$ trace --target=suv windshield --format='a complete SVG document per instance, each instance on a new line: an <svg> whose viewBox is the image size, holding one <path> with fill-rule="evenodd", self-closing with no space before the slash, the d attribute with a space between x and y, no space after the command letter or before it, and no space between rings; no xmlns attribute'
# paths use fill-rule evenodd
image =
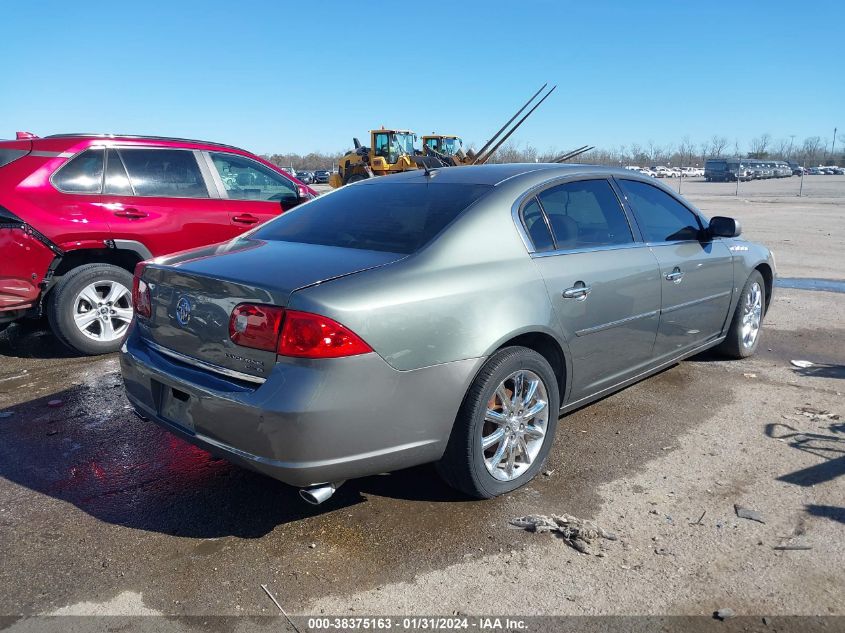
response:
<svg viewBox="0 0 845 633"><path fill-rule="evenodd" d="M346 187L314 200L267 223L250 236L259 239L304 243L407 254L417 251L429 242L465 209L491 189L491 186L472 184L380 183Z"/></svg>

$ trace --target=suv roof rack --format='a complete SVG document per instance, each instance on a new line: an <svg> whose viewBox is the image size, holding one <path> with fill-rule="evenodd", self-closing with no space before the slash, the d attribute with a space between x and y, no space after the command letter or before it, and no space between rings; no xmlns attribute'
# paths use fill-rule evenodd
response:
<svg viewBox="0 0 845 633"><path fill-rule="evenodd" d="M41 138L73 138L77 137L82 138L86 137L105 138L121 138L160 141L173 141L209 145L244 151L243 149L235 146L216 142L193 139L174 137L147 135L141 135L106 133L61 133L46 136Z"/></svg>

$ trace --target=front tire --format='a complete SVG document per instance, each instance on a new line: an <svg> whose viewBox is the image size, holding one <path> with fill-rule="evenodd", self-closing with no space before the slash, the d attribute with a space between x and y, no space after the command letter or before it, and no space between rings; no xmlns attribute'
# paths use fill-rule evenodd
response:
<svg viewBox="0 0 845 633"><path fill-rule="evenodd" d="M475 498L487 499L509 492L531 481L540 470L552 446L559 415L559 394L557 378L547 360L535 351L524 347L509 347L498 351L487 361L469 388L459 411L444 455L436 466L441 477L451 486Z"/></svg>
<svg viewBox="0 0 845 633"><path fill-rule="evenodd" d="M745 358L754 354L759 344L761 336L762 324L766 303L766 292L763 278L759 271L755 270L750 275L744 286L735 310L726 338L717 349L726 356L737 359Z"/></svg>
<svg viewBox="0 0 845 633"><path fill-rule="evenodd" d="M128 271L113 265L99 263L80 266L65 274L50 294L47 313L52 330L59 340L68 347L84 354L91 355L106 354L117 350L132 318L131 292L133 277Z"/></svg>

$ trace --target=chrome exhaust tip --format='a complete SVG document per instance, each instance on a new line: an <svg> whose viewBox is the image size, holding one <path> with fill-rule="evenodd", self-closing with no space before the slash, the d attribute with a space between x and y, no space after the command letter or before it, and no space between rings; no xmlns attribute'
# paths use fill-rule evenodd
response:
<svg viewBox="0 0 845 633"><path fill-rule="evenodd" d="M300 495L303 500L312 505L318 505L331 498L344 481L331 483L321 484L298 490Z"/></svg>

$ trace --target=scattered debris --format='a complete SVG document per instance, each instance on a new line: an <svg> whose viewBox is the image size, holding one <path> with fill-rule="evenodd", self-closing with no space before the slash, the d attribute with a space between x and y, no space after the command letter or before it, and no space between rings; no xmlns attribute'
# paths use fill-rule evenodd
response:
<svg viewBox="0 0 845 633"><path fill-rule="evenodd" d="M706 509L705 511L703 511L701 515L696 522L688 524L691 526L698 525L703 525L702 521L706 513Z"/></svg>
<svg viewBox="0 0 845 633"><path fill-rule="evenodd" d="M738 517L754 521L764 524L766 523L761 513L757 511L752 509L746 508L737 504L734 504L735 512Z"/></svg>
<svg viewBox="0 0 845 633"><path fill-rule="evenodd" d="M553 474L554 474L555 470L547 470L543 472L543 475L549 477Z"/></svg>
<svg viewBox="0 0 845 633"><path fill-rule="evenodd" d="M56 400L50 400L47 404L48 407L53 408L57 408L63 405L63 401L59 399L54 399Z"/></svg>
<svg viewBox="0 0 845 633"><path fill-rule="evenodd" d="M262 584L260 586L287 620L288 622L293 628L297 633L301 633L299 629L289 616L275 597L269 590L266 585Z"/></svg>
<svg viewBox="0 0 845 633"><path fill-rule="evenodd" d="M814 364L813 362L805 360L791 360L790 363L794 366L799 368L803 368L805 369L813 366Z"/></svg>
<svg viewBox="0 0 845 633"><path fill-rule="evenodd" d="M619 540L616 535L603 529L591 521L584 520L568 515L528 515L521 517L515 518L510 521L511 525L536 533L553 532L571 547L582 553L591 554L590 546L595 539L602 538L613 541Z"/></svg>
<svg viewBox="0 0 845 633"><path fill-rule="evenodd" d="M774 550L789 551L796 550L800 551L813 549L811 545L795 544L783 544L772 547Z"/></svg>
<svg viewBox="0 0 845 633"><path fill-rule="evenodd" d="M716 619L724 621L725 620L736 617L735 611L729 608L722 608L714 612L714 616Z"/></svg>
<svg viewBox="0 0 845 633"><path fill-rule="evenodd" d="M316 543L310 543L308 547L312 549L315 549L316 547Z"/></svg>
<svg viewBox="0 0 845 633"><path fill-rule="evenodd" d="M744 373L743 375L744 377L754 379L752 378L757 378L757 374L755 373Z"/></svg>
<svg viewBox="0 0 845 633"><path fill-rule="evenodd" d="M814 420L839 420L840 416L829 411L807 406L798 408L798 410L801 414Z"/></svg>
<svg viewBox="0 0 845 633"><path fill-rule="evenodd" d="M670 551L665 548L657 548L653 551L656 555L665 556L674 556L674 553Z"/></svg>

